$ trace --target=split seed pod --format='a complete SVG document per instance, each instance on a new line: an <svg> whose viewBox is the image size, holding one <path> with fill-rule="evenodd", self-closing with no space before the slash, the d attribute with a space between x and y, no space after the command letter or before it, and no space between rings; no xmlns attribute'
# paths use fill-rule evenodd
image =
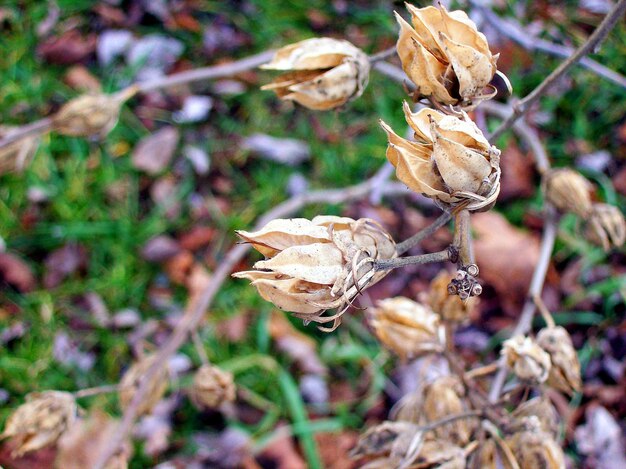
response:
<svg viewBox="0 0 626 469"><path fill-rule="evenodd" d="M500 151L489 143L480 130L465 112L461 112L459 117L444 114L427 107L413 114L405 101L404 105L405 119L414 131L415 142L400 137L385 123L381 121L381 125L387 133L389 144L386 154L387 158L395 167L397 177L412 190L435 200L443 205L464 208L472 211L489 209L494 204L500 190Z"/></svg>
<svg viewBox="0 0 626 469"><path fill-rule="evenodd" d="M361 290L383 278L389 271L374 271L372 262L396 257L396 248L393 239L378 223L369 219L354 220L350 218L331 216L317 216L313 220L301 219L283 219L273 220L260 230L255 232L237 231L238 235L267 257L254 264L256 270L234 273L233 277L249 279L264 299L306 321L321 323L332 323L330 328L319 328L329 332L339 326L341 317ZM340 310L332 316L322 316L325 311L335 308Z"/></svg>
<svg viewBox="0 0 626 469"><path fill-rule="evenodd" d="M369 458L370 462L359 467L371 469L380 469L392 467L398 467L409 454L417 455L422 448L424 441L423 434L417 425L407 422L396 422L386 421L369 429L359 437L357 444L350 453L352 459ZM378 458L373 460L370 458Z"/></svg>
<svg viewBox="0 0 626 469"><path fill-rule="evenodd" d="M155 355L150 355L134 363L125 373L120 382L119 395L120 404L122 409L126 409L131 403L136 392L141 383L144 376L153 363L156 357ZM137 411L139 415L149 413L164 395L168 385L168 372L166 367L160 367L158 371L152 378L149 383L147 392Z"/></svg>
<svg viewBox="0 0 626 469"><path fill-rule="evenodd" d="M195 373L193 383L190 394L190 398L196 407L200 409L212 409L220 407L221 404L235 401L236 391L232 374L217 367L209 364L210 365L204 365Z"/></svg>
<svg viewBox="0 0 626 469"><path fill-rule="evenodd" d="M56 442L61 435L76 422L78 408L74 396L70 393L58 391L46 391L39 393L32 393L26 396L26 402L16 409L7 419L4 432L0 435L0 439L9 438L15 448L12 452L12 457L20 457L28 452L35 451Z"/></svg>
<svg viewBox="0 0 626 469"><path fill-rule="evenodd" d="M396 13L396 18L400 26L400 33L396 48L404 70L415 84L419 95L430 98L439 103L466 106L474 105L482 100L492 98L496 93L495 87L489 85L497 70L496 62L498 57L491 54L486 37L478 31L474 22L470 20L466 13L460 10L449 12L442 5L438 8L433 7L417 8L412 5L406 4L411 15L413 27ZM510 84L501 72L500 76L510 91Z"/></svg>
<svg viewBox="0 0 626 469"><path fill-rule="evenodd" d="M520 469L534 469L538 468L553 469L565 469L565 459L563 451L560 446L549 433L542 430L541 425L538 419L534 417L526 417L524 424L524 428L516 432L504 441L512 451L516 459Z"/></svg>
<svg viewBox="0 0 626 469"><path fill-rule="evenodd" d="M622 213L619 208L608 204L598 203L591 206L591 213L585 231L585 236L587 240L602 247L605 251L609 251L611 247L621 247L626 240L626 222Z"/></svg>
<svg viewBox="0 0 626 469"><path fill-rule="evenodd" d="M571 338L568 332L562 326L555 326L542 329L538 332L536 341L539 346L550 355L551 362L551 366L549 375L547 381L548 385L569 394L580 391L582 386L580 369L580 365L576 351L573 346Z"/></svg>
<svg viewBox="0 0 626 469"><path fill-rule="evenodd" d="M439 317L426 306L403 297L397 297L379 301L377 307L370 310L369 322L376 336L384 346L396 353L402 360L411 359L423 354L442 350L443 331L440 322Z"/></svg>
<svg viewBox="0 0 626 469"><path fill-rule="evenodd" d="M518 429L523 428L524 423L528 417L536 417L540 424L542 430L550 434L554 439L558 438L560 422L559 414L548 398L544 396L540 396L529 400L523 403L510 414L517 422L513 424L513 427Z"/></svg>
<svg viewBox="0 0 626 469"><path fill-rule="evenodd" d="M62 135L87 137L94 136L105 137L115 126L119 118L121 106L137 92L136 88L130 87L121 92L112 95L100 94L86 94L73 99L63 105L53 117L53 128Z"/></svg>
<svg viewBox="0 0 626 469"><path fill-rule="evenodd" d="M591 197L590 193L593 188L592 184L578 172L569 168L553 169L546 173L543 180L543 186L546 198L558 209L562 212L570 212L574 213L583 219L589 216L591 209Z"/></svg>
<svg viewBox="0 0 626 469"><path fill-rule="evenodd" d="M521 380L536 383L544 383L548 378L551 367L550 355L545 351L533 340L529 337L519 335L504 341L501 353L505 356L507 364L513 371L516 376Z"/></svg>
<svg viewBox="0 0 626 469"><path fill-rule="evenodd" d="M261 68L285 72L269 84L260 88L266 90L274 90L280 99L294 101L310 109L319 110L326 110L338 107L353 99L361 96L368 82L370 65L367 55L348 41L329 38L311 38L282 48L277 51L272 61Z"/></svg>
<svg viewBox="0 0 626 469"><path fill-rule="evenodd" d="M446 321L460 323L468 320L472 312L476 307L479 300L475 297L471 297L466 300L462 300L458 295L451 295L448 288L450 281L450 274L444 270L435 277L431 282L429 292L429 303L433 311Z"/></svg>

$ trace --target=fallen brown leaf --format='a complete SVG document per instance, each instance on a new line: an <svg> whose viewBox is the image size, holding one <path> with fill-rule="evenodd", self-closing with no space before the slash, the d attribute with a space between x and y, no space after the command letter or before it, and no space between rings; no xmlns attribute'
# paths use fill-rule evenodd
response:
<svg viewBox="0 0 626 469"><path fill-rule="evenodd" d="M79 31L72 29L56 37L51 37L42 42L37 48L38 54L46 61L53 64L66 65L82 62L95 52L97 39L95 34L90 34L83 36Z"/></svg>
<svg viewBox="0 0 626 469"><path fill-rule="evenodd" d="M320 456L322 460L323 467L327 469L352 469L357 467L356 462L350 458L349 453L351 449L355 446L359 436L357 432L350 431L346 431L341 433L316 433L315 438L320 452Z"/></svg>
<svg viewBox="0 0 626 469"><path fill-rule="evenodd" d="M516 314L520 305L524 301L535 266L539 258L539 241L536 236L512 226L503 216L495 212L476 213L472 217L472 227L476 235L474 246L477 263L480 269L480 278L487 284L493 287L500 298L504 310L511 315Z"/></svg>
<svg viewBox="0 0 626 469"><path fill-rule="evenodd" d="M4 467L6 469L54 469L54 462L57 451L55 447L49 446L33 452L28 453L18 458L13 458L11 455L14 449L8 441L0 446L0 467Z"/></svg>
<svg viewBox="0 0 626 469"><path fill-rule="evenodd" d="M276 469L306 469L307 467L305 463L295 446L293 439L287 435L273 440L259 455L257 458L263 467L272 467Z"/></svg>
<svg viewBox="0 0 626 469"><path fill-rule="evenodd" d="M77 271L85 268L87 264L87 254L84 247L73 243L69 243L49 254L45 261L46 271L44 275L43 283L46 288L54 288L61 284L64 279Z"/></svg>
<svg viewBox="0 0 626 469"><path fill-rule="evenodd" d="M206 226L194 226L189 232L185 233L180 236L180 244L182 248L192 251L196 251L201 248L206 246L211 242L217 232L214 228Z"/></svg>
<svg viewBox="0 0 626 469"><path fill-rule="evenodd" d="M102 90L101 84L98 78L91 73L84 65L76 65L69 68L64 77L64 82L73 89L80 91L85 91L95 93L101 92Z"/></svg>
<svg viewBox="0 0 626 469"><path fill-rule="evenodd" d="M169 164L173 156L177 146L179 138L179 133L177 129L173 127L166 127L161 129L153 134L143 138L137 145L132 154L132 163L138 169L153 175L157 174L164 170Z"/></svg>
<svg viewBox="0 0 626 469"><path fill-rule="evenodd" d="M8 284L19 291L23 293L31 291L35 288L36 284L34 276L30 268L26 263L16 256L5 252L6 253L0 253L0 287L4 283Z"/></svg>
<svg viewBox="0 0 626 469"><path fill-rule="evenodd" d="M502 165L502 171L501 190L499 200L504 201L516 198L525 198L533 195L535 188L535 184L533 183L534 165L532 159L526 154L522 153L518 146L514 144L509 144L503 152L501 159L506 163Z"/></svg>

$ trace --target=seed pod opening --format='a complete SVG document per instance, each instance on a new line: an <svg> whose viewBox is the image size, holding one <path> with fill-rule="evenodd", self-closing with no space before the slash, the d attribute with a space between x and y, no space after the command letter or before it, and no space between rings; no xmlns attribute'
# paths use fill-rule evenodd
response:
<svg viewBox="0 0 626 469"><path fill-rule="evenodd" d="M601 246L605 251L609 251L613 247L620 248L626 241L626 222L624 216L618 207L607 204L598 203L592 205L590 214L585 229L585 238L592 243Z"/></svg>
<svg viewBox="0 0 626 469"><path fill-rule="evenodd" d="M549 354L545 351L531 338L519 335L504 341L501 353L505 356L507 364L513 371L516 376L521 380L536 383L544 383L548 378L550 371L551 363Z"/></svg>
<svg viewBox="0 0 626 469"><path fill-rule="evenodd" d="M537 335L537 344L545 351L549 354L551 361L551 366L549 375L547 380L547 384L559 390L569 394L580 391L582 386L580 364L569 333L562 326L546 327L540 330Z"/></svg>

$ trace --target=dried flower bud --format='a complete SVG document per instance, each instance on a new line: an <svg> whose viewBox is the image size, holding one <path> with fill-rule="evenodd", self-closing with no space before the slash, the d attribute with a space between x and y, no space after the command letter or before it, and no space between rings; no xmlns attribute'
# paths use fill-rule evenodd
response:
<svg viewBox="0 0 626 469"><path fill-rule="evenodd" d="M507 365L510 367L518 378L523 381L528 381L536 383L542 383L547 380L550 372L551 363L549 354L542 349L538 344L529 337L520 335L509 339L503 343L502 353L506 358Z"/></svg>
<svg viewBox="0 0 626 469"><path fill-rule="evenodd" d="M367 430L359 439L356 445L351 451L350 456L355 459L364 457L369 458L375 457L379 458L359 467L374 469L372 468L398 467L409 452L416 454L421 450L423 442L423 434L417 425L407 422L395 422L387 421Z"/></svg>
<svg viewBox="0 0 626 469"><path fill-rule="evenodd" d="M96 411L85 419L80 419L59 439L57 456L55 460L55 469L83 469L93 467L102 451L118 430L119 423L104 413ZM105 464L104 469L126 469L132 453L132 447L129 441L124 441L120 448Z"/></svg>
<svg viewBox="0 0 626 469"><path fill-rule="evenodd" d="M150 355L134 363L125 373L120 382L119 395L120 404L122 409L126 409L130 404L135 394L141 383L144 376L151 367L156 357L155 355ZM150 380L146 394L137 411L138 415L149 413L164 395L168 385L168 372L165 366L161 366L158 371Z"/></svg>
<svg viewBox="0 0 626 469"><path fill-rule="evenodd" d="M449 440L433 439L427 439L424 443L421 449L417 455L413 460L410 467L423 468L458 469L466 469L466 451L461 447L451 443Z"/></svg>
<svg viewBox="0 0 626 469"><path fill-rule="evenodd" d="M12 452L12 457L20 457L26 453L40 449L56 442L65 431L75 423L78 409L74 396L70 393L58 391L46 391L39 393L32 393L26 396L26 402L15 410L7 419L4 432L0 435L0 439L9 438L15 448Z"/></svg>
<svg viewBox="0 0 626 469"><path fill-rule="evenodd" d="M489 85L497 69L496 62L498 57L491 54L486 37L478 31L474 22L461 10L449 12L441 5L437 8L431 6L419 8L406 4L412 18L413 28L396 13L396 18L400 26L400 33L397 45L397 50L403 69L416 86L418 95L428 97L442 104L459 104L463 106L469 106L494 96L496 92L495 87ZM500 74L503 80L510 86L504 75Z"/></svg>
<svg viewBox="0 0 626 469"><path fill-rule="evenodd" d="M253 267L258 270L239 272L232 276L251 280L261 296L281 309L293 312L295 316L305 320L320 323L332 323L332 327L320 329L330 331L339 326L341 316L350 305L353 299L367 286L379 282L389 271L374 271L372 261L395 258L396 254L395 244L392 238L379 224L369 219L354 220L350 218L331 216L319 216L311 220L301 219L273 220L257 232L237 231L239 236L268 258L256 263ZM338 312L331 316L323 316L324 311L338 307Z"/></svg>
<svg viewBox="0 0 626 469"><path fill-rule="evenodd" d="M538 419L534 417L527 417L524 424L525 428L514 433L513 435L506 439L506 443L513 453L516 459L520 469L534 469L538 468L555 469L565 469L565 460L563 452L561 448L550 434L542 430L541 425Z"/></svg>
<svg viewBox="0 0 626 469"><path fill-rule="evenodd" d="M586 220L588 221L585 232L586 239L591 242L602 247L605 251L609 251L612 246L617 247L621 247L626 240L626 222L622 213L619 208L608 204L597 203L592 205L590 217Z"/></svg>
<svg viewBox="0 0 626 469"><path fill-rule="evenodd" d="M519 429L523 428L525 421L528 417L536 417L540 423L541 429L551 435L556 439L559 433L560 419L557 411L548 398L544 396L540 396L529 400L523 403L510 414L515 420L513 424L513 429Z"/></svg>
<svg viewBox="0 0 626 469"><path fill-rule="evenodd" d="M201 409L212 409L220 407L223 403L235 401L236 391L232 374L217 367L212 365L204 365L194 374L193 386L190 393L190 397L195 406Z"/></svg>
<svg viewBox="0 0 626 469"><path fill-rule="evenodd" d="M538 332L536 341L539 346L549 354L551 361L551 366L549 375L547 381L548 385L566 393L579 392L582 385L581 378L580 365L576 351L573 346L571 338L568 332L562 326L555 326L542 329Z"/></svg>
<svg viewBox="0 0 626 469"><path fill-rule="evenodd" d="M463 387L458 377L454 376L442 376L425 387L424 394L424 399L423 410L428 422L435 422L449 416L462 413L467 411L466 407L462 399L463 393ZM463 445L468 443L475 424L475 422L465 419L460 419L448 424L437 427L434 432L438 438L452 442L456 444Z"/></svg>
<svg viewBox="0 0 626 469"><path fill-rule="evenodd" d="M590 193L593 188L592 184L578 172L569 168L561 168L557 169L553 169L546 173L543 180L543 185L546 198L558 209L563 212L572 212L582 218L588 217L591 210L591 198Z"/></svg>
<svg viewBox="0 0 626 469"><path fill-rule="evenodd" d="M64 104L53 117L53 128L62 135L87 137L96 135L101 138L107 135L117 123L122 104L136 93L136 87L131 87L113 95L97 94L88 94L77 97Z"/></svg>
<svg viewBox="0 0 626 469"><path fill-rule="evenodd" d="M368 82L370 65L367 55L348 41L329 38L311 38L282 48L277 51L272 61L261 68L286 72L278 77L271 83L261 88L267 90L274 90L281 99L294 101L308 108L316 110L326 110L338 107L353 99L361 96Z"/></svg>
<svg viewBox="0 0 626 469"><path fill-rule="evenodd" d="M39 136L29 136L20 139L3 148L0 148L0 175L9 172L20 172L27 166L34 155L37 149L39 142ZM18 128L9 126L0 125L0 138L8 138Z"/></svg>
<svg viewBox="0 0 626 469"><path fill-rule="evenodd" d="M472 297L465 301L461 300L459 296L450 294L448 287L450 280L450 274L444 270L437 275L430 283L429 296L429 303L434 312L440 315L443 320L453 322L462 322L467 320L472 312L476 307L478 303L478 298Z"/></svg>
<svg viewBox="0 0 626 469"><path fill-rule="evenodd" d="M405 101L404 106L405 118L415 133L415 141L410 141L400 137L386 124L381 121L381 125L387 133L389 144L386 155L388 160L395 166L397 177L411 189L445 205L466 208L470 210L486 210L494 204L500 189L500 151L489 143L482 133L466 113L461 112L459 117L444 114L427 107L413 114Z"/></svg>
<svg viewBox="0 0 626 469"><path fill-rule="evenodd" d="M440 325L439 317L426 306L403 297L397 297L379 301L378 306L370 310L371 314L369 322L376 336L384 346L396 353L403 360L414 358L422 354L442 350L443 331Z"/></svg>

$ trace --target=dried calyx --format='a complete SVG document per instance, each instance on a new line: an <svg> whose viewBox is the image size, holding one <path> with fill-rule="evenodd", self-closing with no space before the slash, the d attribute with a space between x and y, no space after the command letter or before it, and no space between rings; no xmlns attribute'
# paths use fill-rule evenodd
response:
<svg viewBox="0 0 626 469"><path fill-rule="evenodd" d="M283 47L277 51L272 61L260 68L285 72L269 84L262 87L262 89L275 91L279 98L294 101L308 108L316 110L325 110L335 108L361 96L368 82L370 67L369 59L365 53L347 41L325 38L313 38Z"/></svg>
<svg viewBox="0 0 626 469"><path fill-rule="evenodd" d="M497 71L496 63L498 56L492 55L486 37L478 31L474 22L461 10L449 12L441 5L437 8L430 6L421 9L407 3L407 8L411 14L413 27L396 13L396 18L400 26L400 33L396 48L404 71L415 84L417 97L428 97L435 103L471 107L483 100L492 98L498 91L490 83ZM509 95L511 91L510 84L504 75L499 73L500 80L507 85Z"/></svg>
<svg viewBox="0 0 626 469"><path fill-rule="evenodd" d="M397 177L412 190L431 198L448 209L466 209L471 211L486 210L493 206L500 190L500 151L489 143L475 123L463 112L453 115L449 115L427 108L413 113L406 102L404 108L406 121L414 131L415 142L398 136L387 124L381 121L382 128L387 132L389 144L386 155L388 160L395 166Z"/></svg>
<svg viewBox="0 0 626 469"><path fill-rule="evenodd" d="M196 407L200 409L212 409L220 407L222 404L234 401L236 396L236 390L232 374L213 365L208 364L203 366L194 374L193 385L190 391L190 398Z"/></svg>
<svg viewBox="0 0 626 469"><path fill-rule="evenodd" d="M56 442L63 433L75 423L77 417L78 409L74 396L70 393L58 391L46 391L27 395L26 402L14 411L7 420L4 432L0 435L0 439L9 438L12 446L12 457L20 457L25 454L42 448Z"/></svg>
<svg viewBox="0 0 626 469"><path fill-rule="evenodd" d="M626 222L624 216L618 207L612 205L600 203L596 203L592 205L590 215L586 220L586 224L584 233L587 240L602 247L605 251L609 251L613 247L621 247L626 241Z"/></svg>
<svg viewBox="0 0 626 469"><path fill-rule="evenodd" d="M580 364L569 333L562 326L552 326L540 330L537 335L537 344L545 351L549 354L551 362L550 372L547 380L547 384L552 387L569 394L580 391L582 386L580 370Z"/></svg>
<svg viewBox="0 0 626 469"><path fill-rule="evenodd" d="M273 220L260 230L255 232L238 231L237 234L265 256L266 260L255 262L254 270L235 273L233 277L249 279L263 298L271 302L281 309L292 312L297 317L322 324L331 323L331 327L319 327L323 330L332 331L339 325L341 316L364 288L377 282L385 276L388 271L375 271L373 265L375 261L396 258L396 248L393 239L378 223L369 219L354 220L350 218L333 216L317 216L313 220L301 219L283 219ZM340 311L330 316L322 315L327 310L336 308Z"/></svg>

